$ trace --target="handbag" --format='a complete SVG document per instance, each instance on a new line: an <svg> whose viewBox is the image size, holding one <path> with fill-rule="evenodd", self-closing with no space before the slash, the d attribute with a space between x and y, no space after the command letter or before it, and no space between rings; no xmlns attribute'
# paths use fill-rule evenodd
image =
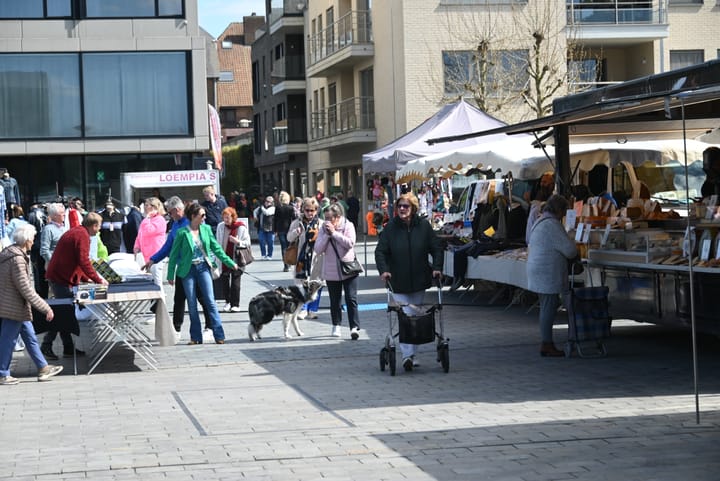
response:
<svg viewBox="0 0 720 481"><path fill-rule="evenodd" d="M364 271L356 256L350 261L343 261L340 256L335 245L334 241L330 238L330 243L337 256L340 266L341 273L346 276L354 276L358 275Z"/></svg>
<svg viewBox="0 0 720 481"><path fill-rule="evenodd" d="M238 248L237 251L236 261L239 266L243 267L253 262L254 258L250 247L245 247L243 248Z"/></svg>
<svg viewBox="0 0 720 481"><path fill-rule="evenodd" d="M283 260L284 264L289 265L294 265L297 263L298 253L298 244L297 240L288 245L288 246L283 254Z"/></svg>
<svg viewBox="0 0 720 481"><path fill-rule="evenodd" d="M216 280L220 278L222 273L222 264L220 263L219 262L217 266L214 265L207 255L206 254L205 259L205 260L210 270L211 275L213 280Z"/></svg>

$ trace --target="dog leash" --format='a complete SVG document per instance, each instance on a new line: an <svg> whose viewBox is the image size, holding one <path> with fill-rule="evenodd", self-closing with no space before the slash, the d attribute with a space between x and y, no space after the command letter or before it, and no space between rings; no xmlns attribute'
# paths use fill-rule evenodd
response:
<svg viewBox="0 0 720 481"><path fill-rule="evenodd" d="M275 285L250 273L247 272L247 271L242 274L249 276L263 284L268 287L272 290L274 290L280 287L281 286Z"/></svg>

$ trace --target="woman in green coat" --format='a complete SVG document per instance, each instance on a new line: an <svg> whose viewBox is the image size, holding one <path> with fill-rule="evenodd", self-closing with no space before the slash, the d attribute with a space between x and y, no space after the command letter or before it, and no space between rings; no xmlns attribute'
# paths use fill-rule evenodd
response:
<svg viewBox="0 0 720 481"><path fill-rule="evenodd" d="M381 279L391 285L395 301L402 305L406 314L415 315L410 305L423 305L424 292L432 285L432 278L439 278L442 273L443 253L441 244L430 223L417 215L419 208L419 201L413 193L405 193L398 198L394 207L397 214L381 232L375 254L375 260ZM406 371L410 371L418 364L415 360L418 345L399 343L403 358L403 366ZM429 262L428 256L432 256L432 263Z"/></svg>
<svg viewBox="0 0 720 481"><path fill-rule="evenodd" d="M205 208L195 202L185 210L186 217L191 221L189 225L178 230L173 243L169 257L167 280L173 286L176 274L182 281L188 302L189 315L191 320L190 331L190 345L201 344L203 340L199 313L196 300L198 287L203 299L203 305L208 308L215 342L224 345L225 337L217 307L214 300L212 270L218 261L235 270L239 269L237 265L224 251L216 239L209 225L204 224L205 216ZM209 253L213 253L215 258L212 262Z"/></svg>

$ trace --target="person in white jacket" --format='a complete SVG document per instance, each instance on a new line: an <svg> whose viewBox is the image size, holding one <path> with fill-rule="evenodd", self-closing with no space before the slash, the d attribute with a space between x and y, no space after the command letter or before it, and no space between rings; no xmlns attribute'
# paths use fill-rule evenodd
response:
<svg viewBox="0 0 720 481"><path fill-rule="evenodd" d="M226 303L223 309L224 312L240 312L240 305L241 277L244 272L245 268L239 258L239 249L251 247L251 240L247 226L243 222L239 220L235 209L231 207L227 207L222 212L222 221L217 226L216 237L220 245L223 249L240 267L236 270L230 269L223 265L221 279L223 293Z"/></svg>

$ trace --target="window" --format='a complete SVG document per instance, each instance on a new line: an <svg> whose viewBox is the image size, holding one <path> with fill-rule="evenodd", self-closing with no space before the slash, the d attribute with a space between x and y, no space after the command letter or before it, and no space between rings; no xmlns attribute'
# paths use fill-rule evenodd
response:
<svg viewBox="0 0 720 481"><path fill-rule="evenodd" d="M181 17L183 14L183 0L85 0L85 16L88 18L122 18L145 17Z"/></svg>
<svg viewBox="0 0 720 481"><path fill-rule="evenodd" d="M490 92L505 89L513 91L518 91L524 88L528 81L527 66L528 50L500 50L490 51L485 61L474 51L467 51L446 51L442 53L444 73L444 87L446 95L468 94L482 82Z"/></svg>
<svg viewBox="0 0 720 481"><path fill-rule="evenodd" d="M673 70L686 67L704 62L704 50L672 50L670 53L670 69Z"/></svg>
<svg viewBox="0 0 720 481"><path fill-rule="evenodd" d="M0 0L0 18L12 19L33 18L45 18L68 17L72 16L71 0ZM47 14L44 13L47 8Z"/></svg>
<svg viewBox="0 0 720 481"><path fill-rule="evenodd" d="M92 137L140 136L157 135L186 135L190 133L187 56L185 52L131 52L127 53L88 53L83 55L83 97L85 112L85 136Z"/></svg>
<svg viewBox="0 0 720 481"><path fill-rule="evenodd" d="M702 4L704 0L669 0L669 5L677 5Z"/></svg>
<svg viewBox="0 0 720 481"><path fill-rule="evenodd" d="M222 49L231 49L233 45L232 42L227 40L223 40L221 43Z"/></svg>
<svg viewBox="0 0 720 481"><path fill-rule="evenodd" d="M82 133L81 127L79 61L78 54L7 54L0 57L0 138L45 138L80 137Z"/></svg>
<svg viewBox="0 0 720 481"><path fill-rule="evenodd" d="M234 75L233 71L221 71L219 74L219 81L222 82L230 82L234 81Z"/></svg>

